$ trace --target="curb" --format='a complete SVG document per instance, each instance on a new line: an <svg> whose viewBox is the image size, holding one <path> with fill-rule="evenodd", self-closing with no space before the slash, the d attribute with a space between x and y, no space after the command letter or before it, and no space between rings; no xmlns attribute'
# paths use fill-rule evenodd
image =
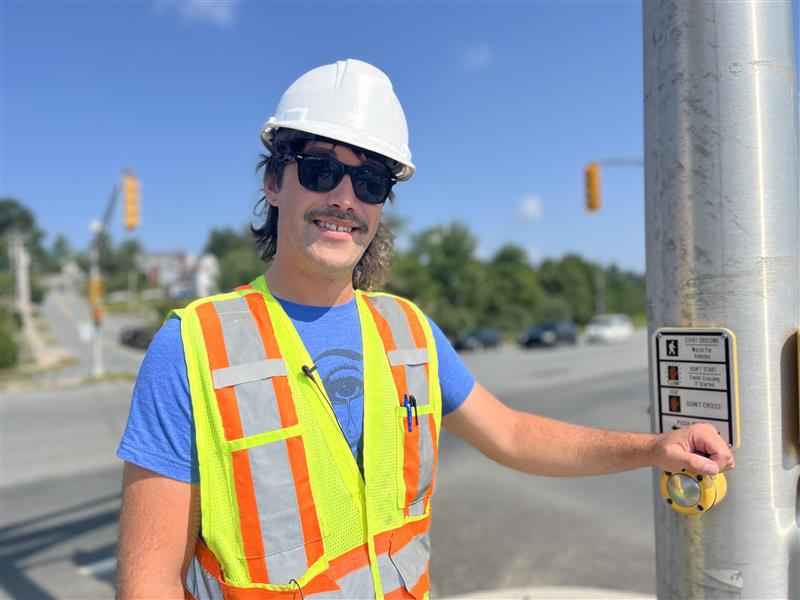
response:
<svg viewBox="0 0 800 600"><path fill-rule="evenodd" d="M110 377L95 379L87 377L61 379L1 382L0 387L0 391L4 394L10 394L43 391L55 391L97 386L105 384L130 383L135 381L137 375L133 374L120 374Z"/></svg>

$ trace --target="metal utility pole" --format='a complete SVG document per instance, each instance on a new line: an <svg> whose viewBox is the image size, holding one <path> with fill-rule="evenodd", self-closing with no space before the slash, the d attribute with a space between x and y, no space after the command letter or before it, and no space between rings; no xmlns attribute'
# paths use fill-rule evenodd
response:
<svg viewBox="0 0 800 600"><path fill-rule="evenodd" d="M91 226L95 233L89 252L89 294L91 315L94 326L92 340L92 376L98 378L104 376L104 369L101 337L104 312L102 305L103 289L103 283L99 261L100 244L110 222L120 191L120 186L115 184L110 195L102 220L92 222ZM140 223L140 204L138 179L127 169L123 174L121 185L124 204L124 218L125 228L130 231L136 229Z"/></svg>
<svg viewBox="0 0 800 600"><path fill-rule="evenodd" d="M798 413L797 332L800 321L800 203L797 84L791 3L787 1L644 1L645 175L648 313L651 336L658 327L725 327L737 338L741 436L740 448L734 450L737 468L728 475L727 499L712 511L698 516L685 516L671 510L655 492L657 591L659 598L800 598L800 557Z"/></svg>
<svg viewBox="0 0 800 600"><path fill-rule="evenodd" d="M104 365L102 349L102 327L104 315L102 306L103 286L99 260L100 244L110 221L118 194L118 186L115 184L108 200L102 221L95 221L91 225L95 233L89 252L89 294L91 317L93 325L92 346L92 377L99 378L104 375Z"/></svg>

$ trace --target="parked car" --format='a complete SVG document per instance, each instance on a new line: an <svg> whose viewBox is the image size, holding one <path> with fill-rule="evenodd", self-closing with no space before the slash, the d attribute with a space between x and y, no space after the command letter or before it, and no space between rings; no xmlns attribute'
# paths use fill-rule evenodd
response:
<svg viewBox="0 0 800 600"><path fill-rule="evenodd" d="M613 343L622 341L632 335L633 331L633 325L630 317L624 314L597 315L591 320L586 329L586 341L591 343L595 342L604 343Z"/></svg>
<svg viewBox="0 0 800 600"><path fill-rule="evenodd" d="M468 332L457 338L454 345L457 350L474 350L484 348L493 348L498 347L502 344L503 338L502 332L496 329L489 327L483 327Z"/></svg>
<svg viewBox="0 0 800 600"><path fill-rule="evenodd" d="M518 342L521 346L526 347L538 346L538 345L551 347L562 343L575 344L577 340L577 330L576 326L573 322L564 320L558 321L546 321L521 331L518 337Z"/></svg>
<svg viewBox="0 0 800 600"><path fill-rule="evenodd" d="M158 330L157 326L147 326L143 327L134 327L123 329L120 333L119 338L120 344L142 349L147 349Z"/></svg>

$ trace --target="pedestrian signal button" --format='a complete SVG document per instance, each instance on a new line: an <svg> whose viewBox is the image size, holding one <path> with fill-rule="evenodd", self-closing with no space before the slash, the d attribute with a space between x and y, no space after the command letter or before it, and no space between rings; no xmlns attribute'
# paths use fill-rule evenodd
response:
<svg viewBox="0 0 800 600"><path fill-rule="evenodd" d="M663 472L661 476L660 485L662 497L670 507L681 514L690 515L698 515L708 511L723 500L727 491L727 484L725 476L721 473L714 476L701 475L684 469L678 473Z"/></svg>

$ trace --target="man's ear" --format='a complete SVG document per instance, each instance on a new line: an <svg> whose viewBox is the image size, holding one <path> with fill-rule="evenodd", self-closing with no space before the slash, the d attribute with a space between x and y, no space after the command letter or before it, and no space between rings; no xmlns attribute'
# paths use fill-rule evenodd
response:
<svg viewBox="0 0 800 600"><path fill-rule="evenodd" d="M277 178L275 174L271 173L264 178L264 195L268 204L272 206L278 206L277 196L279 191L277 183Z"/></svg>

